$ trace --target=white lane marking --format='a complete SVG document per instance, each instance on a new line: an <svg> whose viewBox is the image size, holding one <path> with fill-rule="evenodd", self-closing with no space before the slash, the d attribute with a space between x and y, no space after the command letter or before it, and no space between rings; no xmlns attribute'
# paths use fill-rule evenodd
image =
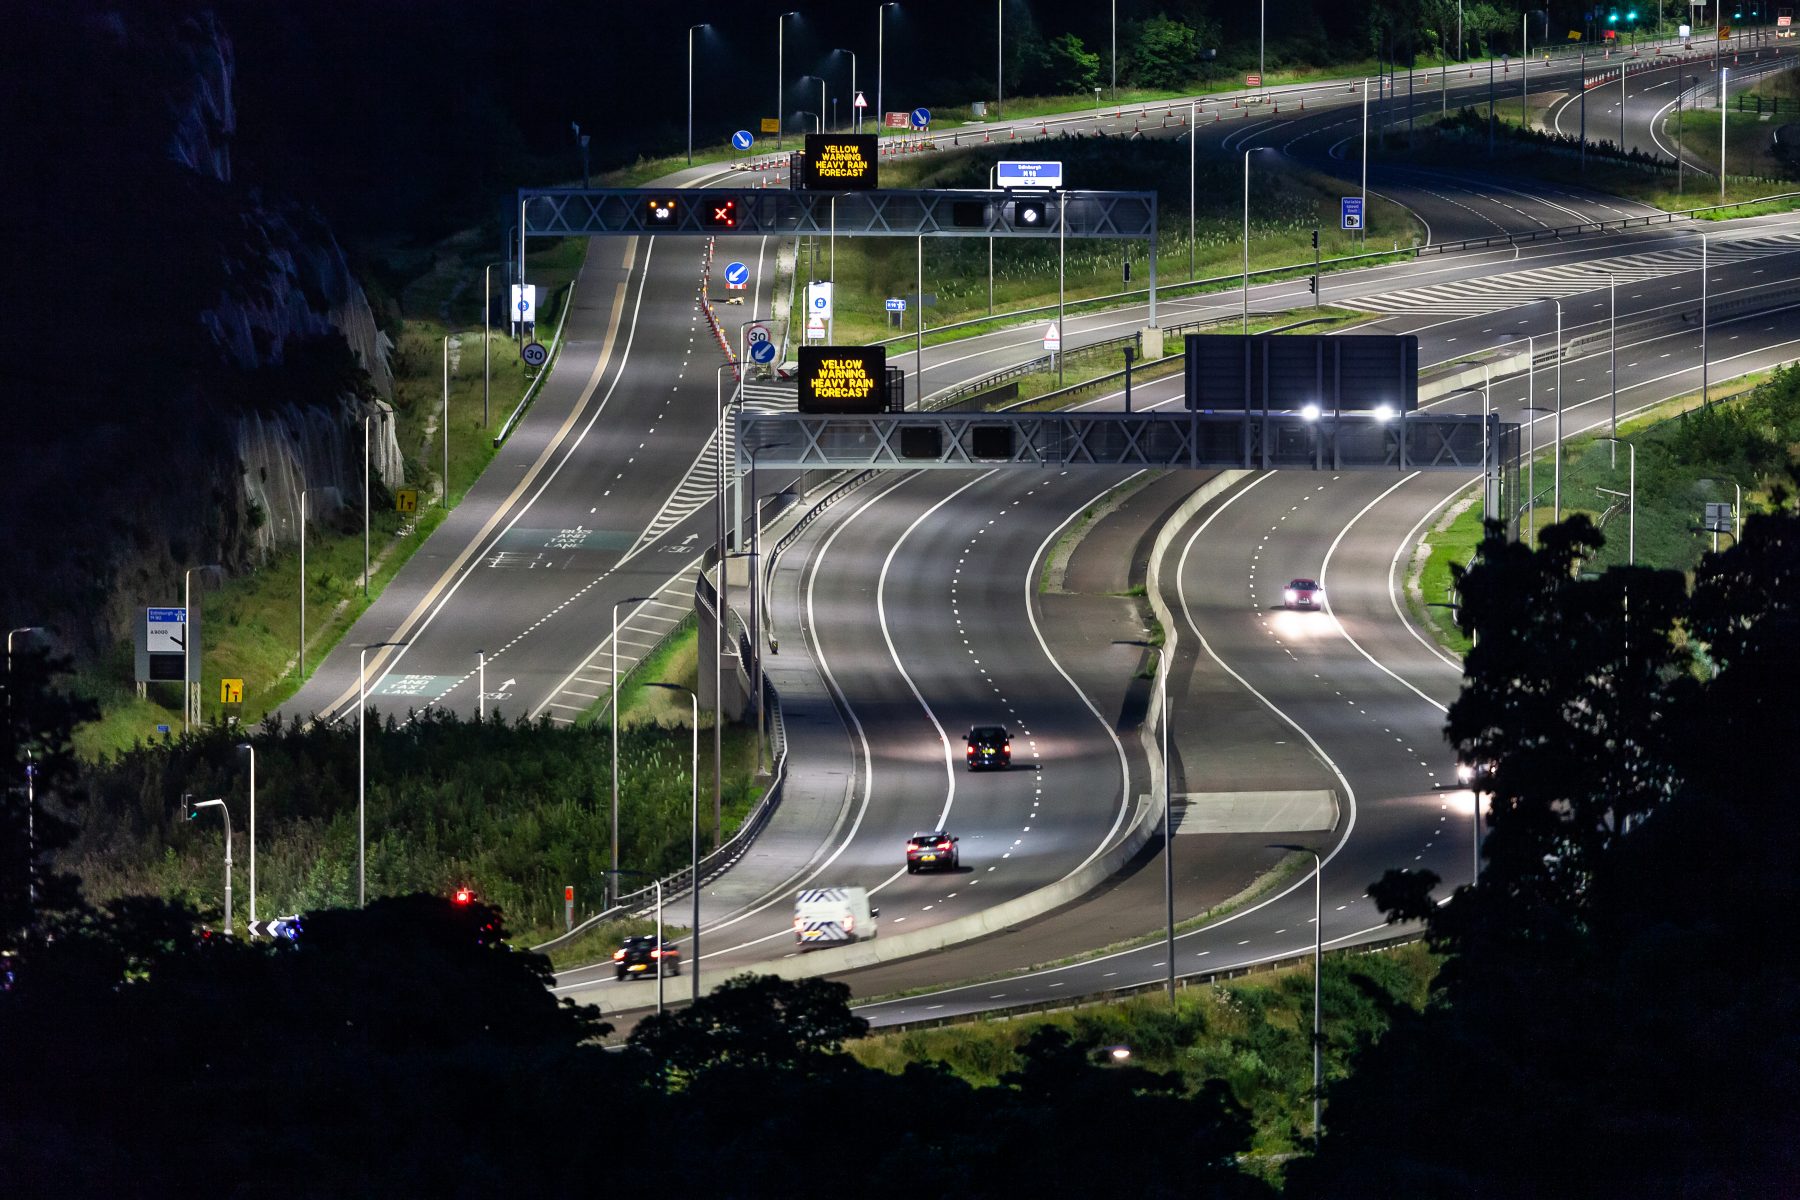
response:
<svg viewBox="0 0 1800 1200"><path fill-rule="evenodd" d="M1330 563L1338 547L1358 521L1386 497L1418 476L1420 471L1404 477L1373 499L1360 510L1341 528L1328 549L1321 565L1319 580L1325 591L1325 610L1332 617L1341 635L1369 662L1440 712L1447 712L1447 706L1431 697L1370 654L1350 633L1332 609L1331 594L1326 578Z"/></svg>

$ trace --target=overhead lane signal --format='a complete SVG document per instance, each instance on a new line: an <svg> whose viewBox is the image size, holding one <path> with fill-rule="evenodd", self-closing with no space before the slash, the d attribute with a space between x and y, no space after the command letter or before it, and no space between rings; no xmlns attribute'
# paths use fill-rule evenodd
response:
<svg viewBox="0 0 1800 1200"><path fill-rule="evenodd" d="M704 222L710 228L716 229L733 230L738 227L738 207L736 198L727 197L720 199L708 199L704 205Z"/></svg>
<svg viewBox="0 0 1800 1200"><path fill-rule="evenodd" d="M678 200L672 197L660 196L651 196L644 200L644 219L647 226L654 227L666 227L673 228L678 222L679 211Z"/></svg>
<svg viewBox="0 0 1800 1200"><path fill-rule="evenodd" d="M1048 228L1047 203L1041 200L1019 200L1014 202L1012 224L1017 228L1034 230Z"/></svg>

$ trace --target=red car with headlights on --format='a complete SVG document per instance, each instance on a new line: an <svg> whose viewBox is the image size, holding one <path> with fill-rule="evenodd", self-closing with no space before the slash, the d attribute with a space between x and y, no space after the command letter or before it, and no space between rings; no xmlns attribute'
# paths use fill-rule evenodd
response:
<svg viewBox="0 0 1800 1200"><path fill-rule="evenodd" d="M1291 581L1284 590L1283 596L1285 608L1313 610L1318 608L1323 604L1324 588L1314 580L1306 578L1298 578Z"/></svg>

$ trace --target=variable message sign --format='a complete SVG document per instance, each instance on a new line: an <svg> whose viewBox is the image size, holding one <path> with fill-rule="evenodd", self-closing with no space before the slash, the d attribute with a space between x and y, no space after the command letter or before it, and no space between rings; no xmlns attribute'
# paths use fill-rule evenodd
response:
<svg viewBox="0 0 1800 1200"><path fill-rule="evenodd" d="M814 134L806 136L803 175L803 187L810 190L858 191L875 189L878 185L878 149L876 135L845 135Z"/></svg>
<svg viewBox="0 0 1800 1200"><path fill-rule="evenodd" d="M888 404L885 348L877 346L803 346L798 349L799 379L798 410L802 413L831 414L871 414L887 412Z"/></svg>

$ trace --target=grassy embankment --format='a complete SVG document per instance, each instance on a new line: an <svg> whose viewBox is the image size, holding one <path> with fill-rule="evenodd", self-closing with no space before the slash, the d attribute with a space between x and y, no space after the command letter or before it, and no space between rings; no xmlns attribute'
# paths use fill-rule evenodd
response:
<svg viewBox="0 0 1800 1200"><path fill-rule="evenodd" d="M1069 1031L1079 1045L1101 1058L1115 1047L1127 1047L1133 1064L1177 1075L1190 1095L1211 1080L1221 1080L1248 1112L1256 1132L1247 1168L1278 1181L1283 1157L1304 1150L1311 1137L1311 969L1257 975L1180 992L1173 1010L1160 994L1044 1014L871 1036L849 1045L850 1053L866 1065L898 1073L913 1064L938 1064L976 1085L991 1086L1020 1065L1017 1051L1038 1027L1054 1025ZM1327 955L1322 974L1325 1083L1347 1075L1356 1052L1378 1040L1392 1025L1395 1011L1423 1009L1438 962L1416 942L1377 953Z"/></svg>
<svg viewBox="0 0 1800 1200"><path fill-rule="evenodd" d="M382 306L381 283L396 279L387 308L400 314L394 353L396 436L405 464L406 487L418 490L417 512L396 513L394 496L377 481L372 487L370 598L375 597L444 519L442 465L443 336L453 334L449 411L451 505L457 503L493 458L492 434L518 403L531 379L499 317L492 335L492 385L488 421L484 426L480 279L488 245L469 233L421 251L390 250L369 273L374 302ZM244 679L244 704L233 714L249 725L290 697L299 686L299 554L291 545L270 556L253 571L209 588L194 584L202 616L204 714L208 723L222 719L219 679ZM347 505L336 520L311 522L307 542L307 671L314 669L368 606L362 590L363 546L358 497L346 497ZM131 646L126 644L76 685L100 703L103 718L78 731L77 746L86 758L156 737L158 724L179 732L182 726L179 688L151 684L148 699L139 700L131 686ZM584 240L534 241L526 258L529 275L540 289L539 339L547 344L587 250ZM502 270L494 271L496 294L503 288Z"/></svg>
<svg viewBox="0 0 1800 1200"><path fill-rule="evenodd" d="M1800 372L1789 368L1742 377L1713 388L1713 408L1703 412L1697 393L1679 397L1620 423L1620 436L1637 446L1636 560L1641 565L1691 572L1713 542L1700 528L1705 503L1735 503L1733 480L1743 486L1743 511L1751 514L1767 504L1769 489L1784 480L1785 448L1800 442ZM1627 562L1630 515L1625 499L1600 491L1629 492L1629 452L1603 440L1604 430L1566 438L1564 451L1563 516L1582 511L1601 524L1608 542L1586 569L1600 570ZM1420 576L1419 592L1427 605L1450 601L1450 563L1467 563L1480 539L1481 506L1476 502L1426 536L1430 551ZM1521 520L1521 537L1552 522L1555 514L1546 494L1553 472L1553 454L1540 439L1535 472L1540 504ZM1425 607L1409 588L1409 604L1416 618L1434 630L1441 644L1461 655L1469 648L1446 607Z"/></svg>
<svg viewBox="0 0 1800 1200"><path fill-rule="evenodd" d="M581 913L598 907L611 855L611 736L603 721L561 728L491 719L478 723L437 714L415 721L368 728L368 889L371 896L469 885L505 910L516 941L528 945L562 931L564 886L575 885ZM236 744L245 732L215 727L202 734L139 746L85 766L84 799L71 814L80 836L61 864L79 874L91 900L150 893L190 903L216 921L220 910L220 828L216 822L182 820L183 792L226 799L234 819L239 925L248 917L248 771ZM258 774L257 895L260 916L354 903L356 894L357 742L355 728L292 726L251 730ZM651 680L697 685L696 637L690 629L643 663L622 690L620 749L621 863L628 869L668 874L689 861L691 730L686 702L666 710ZM740 726L725 729L722 828L728 838L761 793L752 776L754 737ZM699 766L703 847L710 841L711 754L704 747Z"/></svg>
<svg viewBox="0 0 1800 1200"><path fill-rule="evenodd" d="M1161 217L1158 252L1159 291L1190 276L1187 232L1188 159L1185 145L1152 140L1052 138L1009 146L984 146L925 153L883 165L884 186L929 188L986 187L991 161L1025 152L1063 160L1070 185L1158 191ZM1337 228L1341 183L1296 167L1275 155L1253 160L1251 175L1251 270L1306 263L1310 271L1312 230L1320 229L1323 258L1360 253L1363 243ZM884 300L916 291L916 249L909 239L839 237L836 246L834 335L840 343L865 343L902 335L913 329L914 311L900 329L889 326ZM1199 163L1193 262L1197 277L1228 276L1241 269L1242 164L1211 159ZM924 255L925 292L936 300L926 308L927 341L932 327L987 315L987 241L979 237L929 242ZM1147 285L1147 243L1080 239L1066 242L1066 295L1071 302ZM994 311L999 312L1057 301L1057 257L1054 243L999 239L994 246ZM1403 209L1371 196L1370 251L1422 241L1424 229ZM811 266L818 279L831 274L823 240L809 259L803 246L796 287ZM1130 285L1122 278L1126 259L1133 265ZM956 331L956 337L979 331L979 326ZM995 325L1019 323L1000 317Z"/></svg>

